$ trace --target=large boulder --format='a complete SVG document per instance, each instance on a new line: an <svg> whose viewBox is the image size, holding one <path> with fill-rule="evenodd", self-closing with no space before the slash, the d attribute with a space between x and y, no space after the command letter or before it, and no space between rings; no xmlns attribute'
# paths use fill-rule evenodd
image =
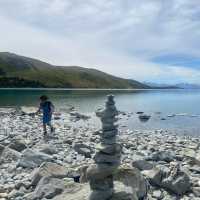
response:
<svg viewBox="0 0 200 200"><path fill-rule="evenodd" d="M159 186L161 183L163 175L163 171L159 168L155 168L157 167L154 168L150 170L145 170L141 173L146 176L150 183L153 185Z"/></svg>
<svg viewBox="0 0 200 200"><path fill-rule="evenodd" d="M29 168L31 169L39 167L43 162L49 162L53 161L53 160L52 156L46 154L41 152L30 150L32 149L26 149L23 153L18 163L18 166L20 166L24 168Z"/></svg>
<svg viewBox="0 0 200 200"><path fill-rule="evenodd" d="M148 189L148 182L137 168L134 168L129 166L123 165L118 168L115 167L117 166L109 167L105 164L98 165L94 164L89 166L90 167L85 166L80 170L81 172L81 182L86 182L90 179L103 179L108 176L108 175L113 174L114 179L117 184L115 184L115 187L119 185L119 183L123 183L124 188L128 187L132 190L128 193L135 194L137 195L135 196L139 199L146 197ZM119 194L127 196L127 194L122 193L125 191L121 190Z"/></svg>
<svg viewBox="0 0 200 200"><path fill-rule="evenodd" d="M191 184L190 179L186 172L185 172L181 170L179 165L178 164L174 164L173 166L172 164L168 171L164 171L164 170L159 168L155 168L151 170L147 170L142 172L149 180L149 181L153 186L157 186L165 189L166 190L170 191L175 194L178 195L183 195L187 192L191 190Z"/></svg>
<svg viewBox="0 0 200 200"><path fill-rule="evenodd" d="M89 184L80 184L72 182L69 182L65 183L65 188L64 192L60 195L57 196L52 199L54 200L87 200L89 199L90 189Z"/></svg>
<svg viewBox="0 0 200 200"><path fill-rule="evenodd" d="M54 145L46 144L45 144L41 146L39 150L41 152L51 155L57 154L58 152L58 151Z"/></svg>
<svg viewBox="0 0 200 200"><path fill-rule="evenodd" d="M64 181L61 179L54 178L48 177L43 177L39 182L34 192L27 195L26 194L26 199L29 200L38 200L47 199L51 199L60 194L64 191L65 187Z"/></svg>
<svg viewBox="0 0 200 200"><path fill-rule="evenodd" d="M140 170L149 170L153 169L154 165L154 164L150 162L145 160L142 156L138 156L136 155L132 158L133 162L132 160L132 166Z"/></svg>
<svg viewBox="0 0 200 200"><path fill-rule="evenodd" d="M9 148L10 147L4 147L6 148L2 148L2 151L0 155L0 164L6 163L10 163L14 161L15 162L21 157L21 153L19 152Z"/></svg>
<svg viewBox="0 0 200 200"><path fill-rule="evenodd" d="M19 137L17 138L12 139L11 143L8 145L8 147L15 150L19 152L21 152L25 149L27 148L26 143L26 142L23 138Z"/></svg>
<svg viewBox="0 0 200 200"><path fill-rule="evenodd" d="M91 192L90 189L89 184L85 184L69 183L65 183L65 189L63 193L53 198L53 200L88 200ZM113 195L110 200L139 200L139 199L136 195L131 192L130 193L124 184L119 182L115 182L115 191ZM100 197L96 200L102 199L105 195L103 190L102 192L102 196L98 196Z"/></svg>
<svg viewBox="0 0 200 200"><path fill-rule="evenodd" d="M138 169L136 168L131 167L127 166L120 166L114 175L114 179L121 182L127 187L131 188L132 189L131 193L136 195L138 199L142 199L146 197L148 189L148 185L147 181Z"/></svg>
<svg viewBox="0 0 200 200"><path fill-rule="evenodd" d="M32 186L36 186L40 180L44 177L61 178L61 179L69 176L68 175L69 171L64 167L55 163L47 162L46 163L42 163L42 165L38 168L35 169L32 173L30 179L32 180L31 184Z"/></svg>
<svg viewBox="0 0 200 200"><path fill-rule="evenodd" d="M176 165L171 168L171 170L169 176L163 179L162 182L162 187L163 187L178 195L182 195L191 190L191 184L189 176L183 171L180 169L179 165Z"/></svg>

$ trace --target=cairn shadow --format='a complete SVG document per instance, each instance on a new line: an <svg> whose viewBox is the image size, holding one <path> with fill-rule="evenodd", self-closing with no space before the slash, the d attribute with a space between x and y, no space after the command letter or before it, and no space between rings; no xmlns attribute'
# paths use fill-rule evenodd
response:
<svg viewBox="0 0 200 200"><path fill-rule="evenodd" d="M123 192L120 192L114 193L113 198L112 196L111 200L136 200L133 198L133 194L131 194L121 191Z"/></svg>

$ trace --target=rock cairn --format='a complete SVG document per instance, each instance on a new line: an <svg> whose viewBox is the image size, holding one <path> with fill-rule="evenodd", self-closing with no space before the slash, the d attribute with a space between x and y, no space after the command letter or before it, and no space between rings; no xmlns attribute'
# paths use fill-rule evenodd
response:
<svg viewBox="0 0 200 200"><path fill-rule="evenodd" d="M113 176L120 164L121 159L121 145L116 142L116 137L118 133L118 126L115 124L117 120L116 116L119 114L115 106L114 95L109 95L106 102L106 106L103 111L99 111L95 114L101 119L102 125L102 129L103 130L99 131L100 137L100 144L97 145L97 149L96 153L94 157L95 164L91 165L87 171L87 175L90 183L90 187L92 191L90 196L90 200L106 200L111 198L113 194L114 190Z"/></svg>

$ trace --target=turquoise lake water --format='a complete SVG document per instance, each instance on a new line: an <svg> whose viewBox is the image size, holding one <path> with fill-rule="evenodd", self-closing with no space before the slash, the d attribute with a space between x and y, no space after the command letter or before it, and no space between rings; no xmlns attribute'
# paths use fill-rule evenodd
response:
<svg viewBox="0 0 200 200"><path fill-rule="evenodd" d="M127 125L131 129L143 130L156 129L166 129L177 133L195 135L200 135L200 90L145 90L123 91L115 90L117 91L93 90L35 90L29 89L25 90L3 89L0 92L0 107L33 106L38 106L38 99L40 95L45 94L49 96L57 108L60 109L67 107L70 105L74 106L79 112L88 113L94 113L96 109L103 106L107 95L114 93L117 107L120 111L132 112L133 113L129 119L123 120L124 125ZM141 111L147 114L152 115L149 121L144 123L140 121L136 112ZM168 117L168 115L172 115L177 114L175 117Z"/></svg>

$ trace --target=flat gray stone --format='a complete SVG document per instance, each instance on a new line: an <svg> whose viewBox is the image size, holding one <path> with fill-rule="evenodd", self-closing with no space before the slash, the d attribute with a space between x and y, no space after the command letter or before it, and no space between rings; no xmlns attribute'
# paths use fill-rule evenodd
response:
<svg viewBox="0 0 200 200"><path fill-rule="evenodd" d="M115 165L120 164L120 162L121 154L119 153L111 155L113 154L107 154L99 152L97 152L94 157L95 158L93 158L96 163L106 163L117 164Z"/></svg>
<svg viewBox="0 0 200 200"><path fill-rule="evenodd" d="M53 161L53 157L44 153L36 151L30 150L32 149L28 149L24 151L18 163L18 166L26 168L34 168L38 167L44 162L49 162Z"/></svg>
<svg viewBox="0 0 200 200"><path fill-rule="evenodd" d="M94 165L90 165L87 169L86 174L88 180L95 179L103 179L114 173L117 167L118 166L113 165L113 166L106 164L92 164Z"/></svg>
<svg viewBox="0 0 200 200"><path fill-rule="evenodd" d="M120 153L122 149L122 146L119 144L108 145L98 144L96 147L97 150L104 153L109 154L111 154Z"/></svg>
<svg viewBox="0 0 200 200"><path fill-rule="evenodd" d="M27 148L26 141L24 139L20 138L15 138L17 139L13 139L8 147L15 150L19 152L21 152L25 149Z"/></svg>
<svg viewBox="0 0 200 200"><path fill-rule="evenodd" d="M8 148L10 147L5 147L0 155L0 164L7 163L16 162L20 159L21 155L21 153L15 150Z"/></svg>
<svg viewBox="0 0 200 200"><path fill-rule="evenodd" d="M30 178L32 181L31 180L31 185L36 186L40 180L44 177L45 177L62 178L68 177L68 172L67 168L64 167L55 163L47 162L48 163L44 163L38 168L33 171Z"/></svg>
<svg viewBox="0 0 200 200"><path fill-rule="evenodd" d="M149 170L153 169L155 165L150 162L145 160L142 156L138 156L136 155L133 157L132 166L138 168L140 170Z"/></svg>
<svg viewBox="0 0 200 200"><path fill-rule="evenodd" d="M27 200L33 200L47 199L51 199L58 195L59 195L63 192L65 188L64 181L60 179L47 177L43 177L38 184L34 192L26 196Z"/></svg>

